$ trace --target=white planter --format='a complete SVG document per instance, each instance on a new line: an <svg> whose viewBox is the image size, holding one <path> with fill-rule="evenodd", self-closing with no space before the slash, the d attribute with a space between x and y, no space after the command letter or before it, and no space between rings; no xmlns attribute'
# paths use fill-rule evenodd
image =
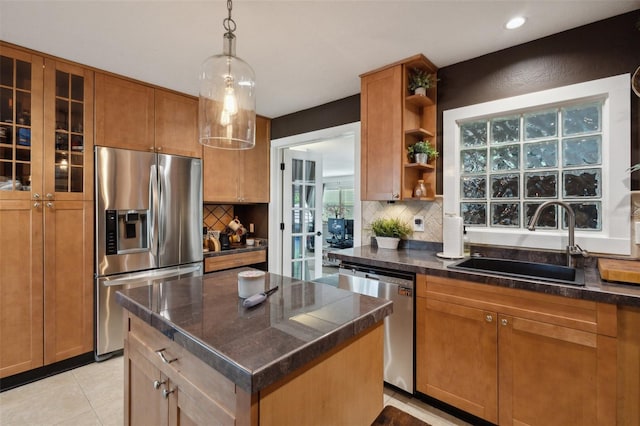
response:
<svg viewBox="0 0 640 426"><path fill-rule="evenodd" d="M419 87L415 89L414 93L415 95L426 96L426 91L427 89L423 87Z"/></svg>
<svg viewBox="0 0 640 426"><path fill-rule="evenodd" d="M375 236L376 240L378 247L378 248L393 249L397 249L400 239L401 238L389 237L385 237Z"/></svg>

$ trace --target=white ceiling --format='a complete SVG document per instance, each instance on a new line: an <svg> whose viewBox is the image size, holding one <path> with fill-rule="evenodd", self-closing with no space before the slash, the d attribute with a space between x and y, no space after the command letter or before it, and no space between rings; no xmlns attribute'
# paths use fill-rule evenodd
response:
<svg viewBox="0 0 640 426"><path fill-rule="evenodd" d="M518 1L506 0L376 1L360 0L348 1L308 0L286 1L262 0L236 0L233 5L233 17L237 24L237 55L253 66L257 80L257 110L259 114L273 118L359 93L359 74L421 52L438 67L442 67L592 22L640 8L640 0L558 0ZM92 1L88 0L58 1L0 0L0 36L2 40L182 92L197 95L199 67L204 59L222 51L222 21L226 14L226 1ZM522 13L529 21L519 30L507 31L502 27L509 18Z"/></svg>

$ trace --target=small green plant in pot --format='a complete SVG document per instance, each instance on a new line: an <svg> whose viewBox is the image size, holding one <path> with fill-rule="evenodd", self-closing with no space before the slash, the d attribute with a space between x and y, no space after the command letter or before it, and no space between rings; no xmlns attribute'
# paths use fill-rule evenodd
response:
<svg viewBox="0 0 640 426"><path fill-rule="evenodd" d="M408 153L411 159L412 159L417 163L427 163L431 160L438 157L439 154L437 150L432 146L428 140L422 140L410 145L407 149Z"/></svg>
<svg viewBox="0 0 640 426"><path fill-rule="evenodd" d="M380 218L375 220L371 223L371 228L376 237L376 241L379 248L387 248L396 249L400 240L403 239L412 234L412 229L409 224L397 219Z"/></svg>
<svg viewBox="0 0 640 426"><path fill-rule="evenodd" d="M409 83L408 88L417 95L426 96L426 90L430 88L435 86L436 79L434 75L422 69L414 68L411 73L409 79Z"/></svg>

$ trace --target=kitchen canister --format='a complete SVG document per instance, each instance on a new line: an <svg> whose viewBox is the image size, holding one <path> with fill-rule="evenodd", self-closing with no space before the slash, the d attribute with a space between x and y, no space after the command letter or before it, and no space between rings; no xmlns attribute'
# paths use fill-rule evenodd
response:
<svg viewBox="0 0 640 426"><path fill-rule="evenodd" d="M240 298L246 298L258 293L265 291L265 271L251 270L249 271L243 271L238 273L238 293Z"/></svg>

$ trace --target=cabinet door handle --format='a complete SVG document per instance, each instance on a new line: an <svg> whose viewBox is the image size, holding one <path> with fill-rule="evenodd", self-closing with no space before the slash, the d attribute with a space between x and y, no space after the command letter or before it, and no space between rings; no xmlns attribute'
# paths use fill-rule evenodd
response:
<svg viewBox="0 0 640 426"><path fill-rule="evenodd" d="M156 379L153 383L154 390L155 389L159 389L161 385L162 385L166 383L166 380L161 381L157 380Z"/></svg>
<svg viewBox="0 0 640 426"><path fill-rule="evenodd" d="M489 314L488 313L485 317L485 320L490 323L492 322L493 318L493 316Z"/></svg>
<svg viewBox="0 0 640 426"><path fill-rule="evenodd" d="M54 205L52 202L47 202L46 205L46 207L51 209L52 207L53 209Z"/></svg>
<svg viewBox="0 0 640 426"><path fill-rule="evenodd" d="M158 152L162 151L163 148L160 146L161 147L156 147L156 149Z"/></svg>
<svg viewBox="0 0 640 426"><path fill-rule="evenodd" d="M47 193L46 196L47 199L51 199L53 198L53 194L49 193Z"/></svg>
<svg viewBox="0 0 640 426"><path fill-rule="evenodd" d="M40 199L40 194L38 193L34 193L33 198L37 200L38 199Z"/></svg>
<svg viewBox="0 0 640 426"><path fill-rule="evenodd" d="M160 357L164 363L169 364L175 361L177 361L177 358L169 359L166 358L163 352L167 349L166 348L162 348L162 349L156 351L156 352Z"/></svg>
<svg viewBox="0 0 640 426"><path fill-rule="evenodd" d="M163 392L163 396L166 400L171 393L174 393L175 389L167 390L168 389L163 389L162 394Z"/></svg>
<svg viewBox="0 0 640 426"><path fill-rule="evenodd" d="M508 320L506 319L502 319L501 322L502 325L504 326L508 325Z"/></svg>
<svg viewBox="0 0 640 426"><path fill-rule="evenodd" d="M35 208L39 208L41 205L41 203L37 201L35 203L34 201L33 207Z"/></svg>
<svg viewBox="0 0 640 426"><path fill-rule="evenodd" d="M392 196L394 199L398 199L400 198L400 194L399 193L396 193L392 194Z"/></svg>

